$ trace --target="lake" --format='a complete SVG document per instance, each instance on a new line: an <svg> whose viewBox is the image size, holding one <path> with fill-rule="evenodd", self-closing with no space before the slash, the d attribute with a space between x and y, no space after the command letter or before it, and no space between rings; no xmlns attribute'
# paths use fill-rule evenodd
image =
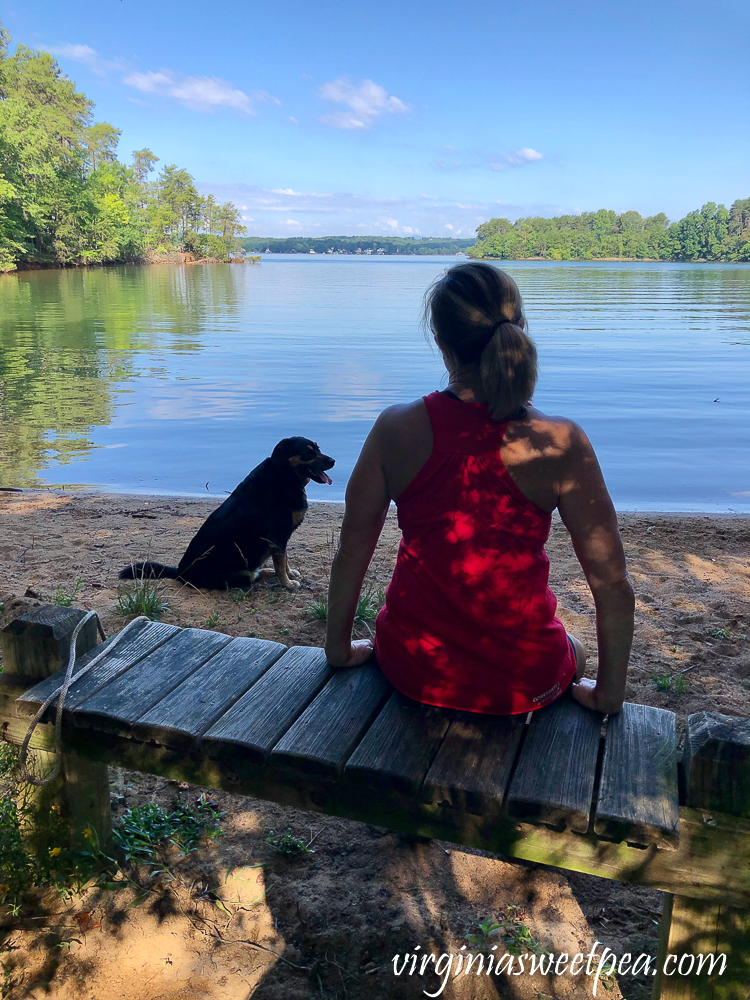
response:
<svg viewBox="0 0 750 1000"><path fill-rule="evenodd" d="M266 255L259 266L218 265L129 267L24 272L0 277L0 483L5 486L93 486L112 491L220 496L234 487L284 436L300 434L314 439L337 460L332 487L309 484L310 499L339 500L364 437L381 408L445 386L439 355L427 344L419 325L422 294L433 279L458 258ZM505 263L523 292L531 333L540 348L540 379L534 403L547 412L564 414L582 424L596 448L613 498L619 509L750 512L750 265L644 263Z"/></svg>

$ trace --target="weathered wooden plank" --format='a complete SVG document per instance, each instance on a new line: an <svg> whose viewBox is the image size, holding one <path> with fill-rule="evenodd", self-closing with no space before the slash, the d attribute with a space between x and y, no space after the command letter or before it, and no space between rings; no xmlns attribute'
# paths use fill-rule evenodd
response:
<svg viewBox="0 0 750 1000"><path fill-rule="evenodd" d="M687 806L714 809L737 816L750 817L750 720L711 712L699 712L688 717L683 762L687 786Z"/></svg>
<svg viewBox="0 0 750 1000"><path fill-rule="evenodd" d="M340 775L351 753L393 689L375 663L362 667L338 670L271 752L272 763L331 778Z"/></svg>
<svg viewBox="0 0 750 1000"><path fill-rule="evenodd" d="M444 803L480 815L499 813L525 728L525 716L489 716L463 712L457 712L424 781L424 798L428 801Z"/></svg>
<svg viewBox="0 0 750 1000"><path fill-rule="evenodd" d="M86 674L76 681L75 676L91 659L101 651L104 644L96 647L84 656L78 658L74 667L74 679L68 691L65 703L65 711L75 711L80 704L162 645L181 630L177 627L163 623L149 622L135 625L126 637L115 644L119 634L110 637L105 641L108 646L114 646L111 652ZM64 670L60 670L22 695L18 700L19 709L25 704L30 715L34 714L39 704L43 703L49 695L58 690L64 678ZM50 714L55 710L52 704Z"/></svg>
<svg viewBox="0 0 750 1000"><path fill-rule="evenodd" d="M569 696L564 696L551 705L533 714L508 793L507 808L511 815L526 818L530 821L554 825L564 824L576 832L587 831L593 793L601 728L602 716L585 708Z"/></svg>
<svg viewBox="0 0 750 1000"><path fill-rule="evenodd" d="M413 795L419 790L454 715L453 711L429 706L415 702L398 692L394 692L346 764L344 774L347 782L374 788L389 788Z"/></svg>
<svg viewBox="0 0 750 1000"><path fill-rule="evenodd" d="M654 843L664 848L675 849L679 836L679 803L678 799L676 726L674 713L649 706L625 703L621 712L608 719L599 793L594 822L594 831L601 835L642 845Z"/></svg>
<svg viewBox="0 0 750 1000"><path fill-rule="evenodd" d="M191 628L181 630L165 643L120 674L80 704L76 710L66 714L76 725L94 724L96 728L108 731L119 731L129 728L154 705L203 664L231 641L231 637L219 633Z"/></svg>
<svg viewBox="0 0 750 1000"><path fill-rule="evenodd" d="M134 735L139 739L152 740L167 746L189 747L195 744L207 729L245 693L287 649L282 643L243 637L234 639L144 714L133 726Z"/></svg>
<svg viewBox="0 0 750 1000"><path fill-rule="evenodd" d="M271 750L333 674L333 668L328 667L323 649L311 647L292 647L204 734L203 741L208 753L221 755L239 746L245 755L258 761L267 760Z"/></svg>

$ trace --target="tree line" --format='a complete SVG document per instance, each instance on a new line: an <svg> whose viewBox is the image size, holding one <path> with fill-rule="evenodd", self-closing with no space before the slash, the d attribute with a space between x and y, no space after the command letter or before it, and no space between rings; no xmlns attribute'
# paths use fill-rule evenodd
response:
<svg viewBox="0 0 750 1000"><path fill-rule="evenodd" d="M561 260L624 259L646 259L670 261L750 261L750 198L736 200L728 210L724 205L710 202L672 224L664 213L644 218L634 210L620 214L607 210L550 218L534 217L522 218L513 223L506 218L494 218L478 227L476 244L466 253L473 258Z"/></svg>
<svg viewBox="0 0 750 1000"><path fill-rule="evenodd" d="M9 34L0 26L0 272L35 265L57 266L141 261L147 253L181 250L223 259L238 247L237 238L246 233L235 205L200 196L188 171L165 164L154 180L150 178L159 159L149 148L133 152L131 164L121 163L116 154L121 131L108 123L94 121L94 105L61 70L51 55L19 45L13 55L8 54Z"/></svg>
<svg viewBox="0 0 750 1000"><path fill-rule="evenodd" d="M473 239L419 237L419 238L362 236L356 237L336 236L310 238L295 237L281 238L247 237L241 241L245 251L253 253L262 253L267 249L274 253L326 253L330 251L337 253L376 253L380 251L387 254L426 255L453 254L464 252L477 241Z"/></svg>

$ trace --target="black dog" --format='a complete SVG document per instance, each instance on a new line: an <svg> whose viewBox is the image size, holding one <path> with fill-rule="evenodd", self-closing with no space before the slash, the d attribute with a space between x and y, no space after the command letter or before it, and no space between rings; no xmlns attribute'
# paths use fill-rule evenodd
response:
<svg viewBox="0 0 750 1000"><path fill-rule="evenodd" d="M325 472L334 466L335 460L322 454L317 444L303 437L291 437L278 442L270 457L261 462L205 521L192 540L177 567L165 566L157 562L140 562L125 568L120 574L121 579L152 577L178 578L200 588L248 587L258 576L270 574L272 570L258 571L270 555L279 581L286 588L298 587L299 583L289 578L300 574L287 566L286 547L292 533L301 523L308 508L305 487L311 479L323 485L333 482Z"/></svg>

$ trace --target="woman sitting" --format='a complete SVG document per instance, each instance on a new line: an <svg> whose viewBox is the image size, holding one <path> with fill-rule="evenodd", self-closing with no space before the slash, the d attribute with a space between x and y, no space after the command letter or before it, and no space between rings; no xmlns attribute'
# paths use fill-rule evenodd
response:
<svg viewBox="0 0 750 1000"><path fill-rule="evenodd" d="M453 266L427 292L425 314L448 371L449 387L410 403L392 406L381 413L367 438L347 488L345 514L330 581L326 654L333 667L360 665L374 652L371 640L352 641L352 624L362 584L392 499L396 503L402 535L394 573L376 623L374 648L380 668L397 690L425 704L490 714L521 714L554 702L570 685L574 697L586 707L610 714L622 708L633 629L634 596L627 574L616 515L592 447L582 430L569 419L547 416L529 404L537 378L536 348L527 334L520 293L511 276L489 264L472 262ZM568 634L555 614L557 600L548 586L549 564L544 548L556 508L568 530L595 602L598 645L597 681L583 679L586 656L582 642Z"/></svg>

